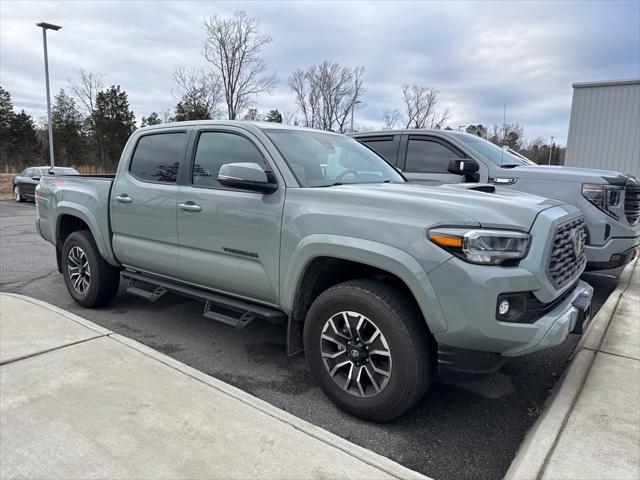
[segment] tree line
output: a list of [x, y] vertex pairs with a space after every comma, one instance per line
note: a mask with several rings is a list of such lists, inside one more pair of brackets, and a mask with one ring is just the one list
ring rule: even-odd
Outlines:
[[[263, 48], [272, 42], [272, 37], [260, 32], [260, 21], [238, 10], [230, 17], [213, 16], [205, 20], [202, 56], [209, 67], [205, 69], [182, 65], [176, 67], [173, 73], [175, 106], [169, 110], [150, 113], [140, 119], [140, 127], [168, 122], [225, 118], [293, 124], [343, 133], [356, 130], [354, 123], [355, 112], [364, 106], [365, 70], [364, 66], [345, 66], [329, 61], [296, 70], [286, 79], [297, 108], [295, 113], [276, 110], [261, 112], [256, 108], [255, 99], [258, 94], [271, 92], [276, 84], [276, 77], [267, 73], [267, 66], [261, 54]], [[98, 171], [114, 171], [125, 143], [136, 127], [135, 114], [130, 108], [127, 92], [118, 85], [104, 86], [104, 74], [78, 70], [75, 78], [68, 81], [67, 89], [61, 89], [55, 96], [52, 105], [52, 124], [56, 165], [75, 166], [91, 165]], [[37, 122], [23, 111], [15, 113], [9, 92], [0, 87], [0, 155], [3, 171], [18, 171], [29, 165], [48, 164], [48, 139], [46, 122]], [[401, 86], [402, 110], [389, 109], [382, 112], [383, 129], [388, 130], [396, 128], [444, 128], [450, 114], [449, 109], [439, 109], [438, 89], [415, 84]], [[534, 153], [534, 160], [544, 157], [545, 144], [540, 138], [526, 143], [521, 127], [516, 125], [497, 127], [490, 133], [483, 125], [471, 125], [466, 130], [499, 144], [506, 144], [518, 151], [526, 150]]]

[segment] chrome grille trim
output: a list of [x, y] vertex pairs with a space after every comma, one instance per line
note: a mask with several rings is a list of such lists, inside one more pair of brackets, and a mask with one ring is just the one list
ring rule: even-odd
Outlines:
[[[582, 273], [586, 264], [586, 257], [584, 253], [584, 244], [586, 240], [586, 235], [584, 225], [584, 218], [581, 216], [557, 226], [555, 233], [547, 271], [550, 279], [555, 288], [560, 288], [569, 283]], [[582, 236], [582, 243], [583, 247], [577, 257], [574, 250], [574, 232], [577, 228]]]

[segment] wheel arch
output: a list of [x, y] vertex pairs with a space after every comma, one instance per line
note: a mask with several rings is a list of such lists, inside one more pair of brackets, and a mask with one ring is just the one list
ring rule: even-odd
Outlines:
[[446, 329], [445, 319], [430, 281], [419, 263], [408, 253], [391, 246], [371, 241], [340, 236], [322, 235], [314, 235], [302, 241], [291, 258], [286, 274], [282, 280], [281, 305], [289, 315], [287, 337], [287, 349], [290, 356], [303, 350], [302, 341], [302, 333], [307, 311], [317, 296], [330, 287], [341, 282], [358, 278], [379, 278], [393, 284], [413, 299], [426, 322], [431, 333], [438, 333]]
[[55, 241], [58, 270], [62, 273], [61, 264], [61, 257], [62, 247], [66, 239], [71, 233], [81, 230], [87, 230], [91, 233], [101, 255], [108, 263], [114, 266], [120, 266], [114, 256], [105, 234], [100, 227], [93, 214], [87, 209], [80, 206], [69, 207], [60, 202], [55, 209], [57, 213], [55, 227]]

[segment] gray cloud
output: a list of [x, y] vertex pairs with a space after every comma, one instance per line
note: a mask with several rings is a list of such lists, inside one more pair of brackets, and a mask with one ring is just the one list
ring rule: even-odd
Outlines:
[[357, 125], [379, 129], [384, 108], [401, 108], [400, 87], [403, 83], [418, 83], [439, 88], [441, 108], [451, 108], [451, 128], [472, 123], [501, 123], [503, 103], [507, 103], [507, 121], [520, 123], [529, 137], [554, 135], [561, 142], [566, 142], [573, 81], [640, 77], [640, 3], [635, 1], [587, 2], [257, 2], [72, 2], [3, 2], [0, 20], [0, 84], [12, 93], [15, 106], [37, 117], [45, 114], [41, 34], [34, 24], [41, 20], [62, 24], [64, 29], [49, 34], [51, 76], [53, 92], [65, 87], [77, 68], [105, 73], [105, 84], [119, 84], [127, 91], [137, 118], [174, 106], [172, 72], [176, 65], [207, 66], [201, 55], [204, 17], [215, 14], [226, 15], [241, 7], [262, 20], [262, 29], [275, 40], [263, 50], [269, 67], [280, 79], [273, 93], [256, 98], [259, 109], [296, 110], [286, 82], [291, 71], [329, 59], [347, 65], [366, 66], [365, 106], [356, 117]]

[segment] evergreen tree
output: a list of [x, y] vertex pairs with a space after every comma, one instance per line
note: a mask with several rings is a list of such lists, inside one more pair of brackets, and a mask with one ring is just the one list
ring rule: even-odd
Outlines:
[[157, 112], [153, 112], [147, 117], [142, 117], [141, 123], [141, 127], [142, 127], [161, 124], [162, 122]]
[[208, 108], [203, 102], [185, 101], [178, 102], [175, 108], [175, 117], [173, 117], [173, 121], [180, 122], [180, 121], [201, 120], [206, 120], [211, 119], [210, 113]]
[[117, 85], [99, 92], [96, 97], [96, 107], [94, 115], [94, 121], [99, 137], [99, 145], [103, 145], [100, 154], [100, 158], [105, 167], [114, 167], [118, 162], [123, 149], [129, 137], [136, 129], [134, 112], [129, 110], [128, 94]]
[[42, 145], [37, 137], [35, 125], [33, 119], [22, 110], [19, 114], [14, 112], [10, 94], [7, 90], [0, 87], [0, 165], [5, 169], [16, 171], [22, 170], [25, 166], [42, 162]]
[[55, 96], [54, 103], [52, 110], [52, 123], [56, 164], [61, 165], [72, 165], [77, 164], [82, 160], [81, 156], [85, 153], [86, 140], [83, 134], [83, 119], [81, 114], [78, 110], [74, 99], [65, 93], [64, 89], [61, 89], [59, 93]]
[[268, 112], [268, 113], [265, 117], [265, 121], [269, 122], [278, 123], [282, 123], [283, 119], [281, 113], [277, 110], [272, 110]]

